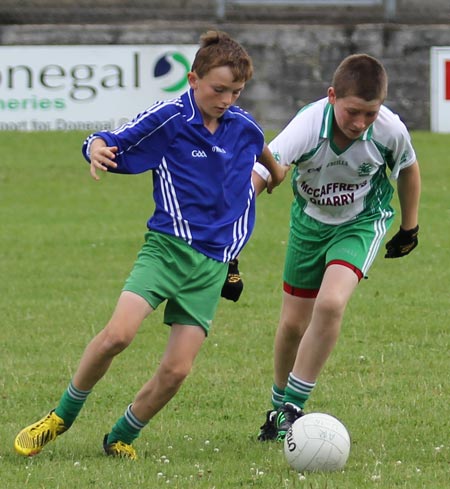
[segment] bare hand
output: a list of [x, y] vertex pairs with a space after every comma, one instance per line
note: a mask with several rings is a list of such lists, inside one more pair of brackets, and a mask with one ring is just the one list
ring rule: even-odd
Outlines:
[[105, 172], [108, 171], [108, 168], [116, 168], [117, 166], [114, 160], [118, 149], [116, 146], [112, 147], [107, 147], [103, 141], [103, 144], [96, 142], [100, 140], [94, 140], [91, 147], [90, 156], [91, 161], [90, 168], [90, 174], [95, 180], [99, 180], [99, 176], [97, 174], [97, 169]]
[[277, 165], [276, 168], [277, 173], [276, 176], [276, 181], [271, 174], [269, 177], [267, 181], [267, 191], [270, 195], [271, 194], [274, 188], [282, 183], [290, 169], [290, 166], [285, 166]]

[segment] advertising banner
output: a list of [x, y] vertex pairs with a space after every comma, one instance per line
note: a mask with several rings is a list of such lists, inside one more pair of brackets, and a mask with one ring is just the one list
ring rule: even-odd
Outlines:
[[188, 88], [187, 77], [198, 46], [192, 45], [82, 45], [78, 46], [0, 46], [0, 130], [38, 131], [57, 130], [83, 130], [90, 131], [115, 128], [144, 110], [158, 100], [175, 98]]
[[430, 55], [430, 96], [431, 118], [431, 128], [432, 132], [443, 133], [450, 133], [450, 47], [432, 47]]

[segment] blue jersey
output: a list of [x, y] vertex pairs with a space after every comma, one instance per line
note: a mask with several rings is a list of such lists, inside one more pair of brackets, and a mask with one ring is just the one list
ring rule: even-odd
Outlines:
[[149, 229], [181, 238], [198, 251], [215, 260], [226, 262], [237, 256], [249, 238], [255, 223], [255, 193], [251, 178], [252, 169], [257, 157], [263, 152], [264, 140], [263, 132], [250, 114], [235, 106], [230, 107], [219, 120], [220, 125], [213, 135], [204, 127], [202, 117], [194, 99], [193, 91], [189, 90], [180, 97], [175, 99], [156, 103], [131, 121], [112, 131], [97, 132], [88, 137], [83, 144], [83, 155], [90, 162], [89, 152], [90, 142], [97, 137], [102, 138], [108, 146], [118, 146], [115, 161], [118, 167], [107, 171], [125, 174], [134, 174], [153, 170], [153, 194], [155, 209], [147, 224]]

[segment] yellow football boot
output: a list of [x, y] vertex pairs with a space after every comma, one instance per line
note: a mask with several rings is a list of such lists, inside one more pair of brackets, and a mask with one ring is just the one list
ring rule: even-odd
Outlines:
[[109, 456], [117, 457], [122, 458], [126, 458], [132, 460], [137, 460], [137, 455], [135, 450], [132, 446], [121, 441], [116, 441], [108, 444], [108, 434], [106, 434], [103, 441], [103, 446], [105, 453]]
[[15, 451], [19, 454], [25, 456], [33, 456], [39, 454], [47, 443], [54, 440], [59, 435], [65, 432], [68, 428], [64, 425], [64, 421], [53, 410], [49, 414], [37, 422], [28, 426], [19, 432], [15, 440], [14, 445]]

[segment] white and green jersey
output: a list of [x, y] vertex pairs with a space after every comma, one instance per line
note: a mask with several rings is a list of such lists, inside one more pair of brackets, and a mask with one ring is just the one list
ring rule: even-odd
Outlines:
[[[408, 131], [397, 115], [382, 105], [377, 119], [362, 135], [343, 151], [336, 147], [333, 141], [333, 106], [324, 98], [303, 108], [286, 127], [269, 145], [276, 160], [283, 165], [295, 164], [292, 180], [294, 192], [298, 203], [307, 215], [325, 224], [338, 224], [349, 221], [361, 214], [379, 212], [389, 208], [393, 190], [387, 175], [388, 168], [392, 179], [397, 179], [400, 171], [417, 161]], [[263, 177], [268, 174], [254, 168]]]

